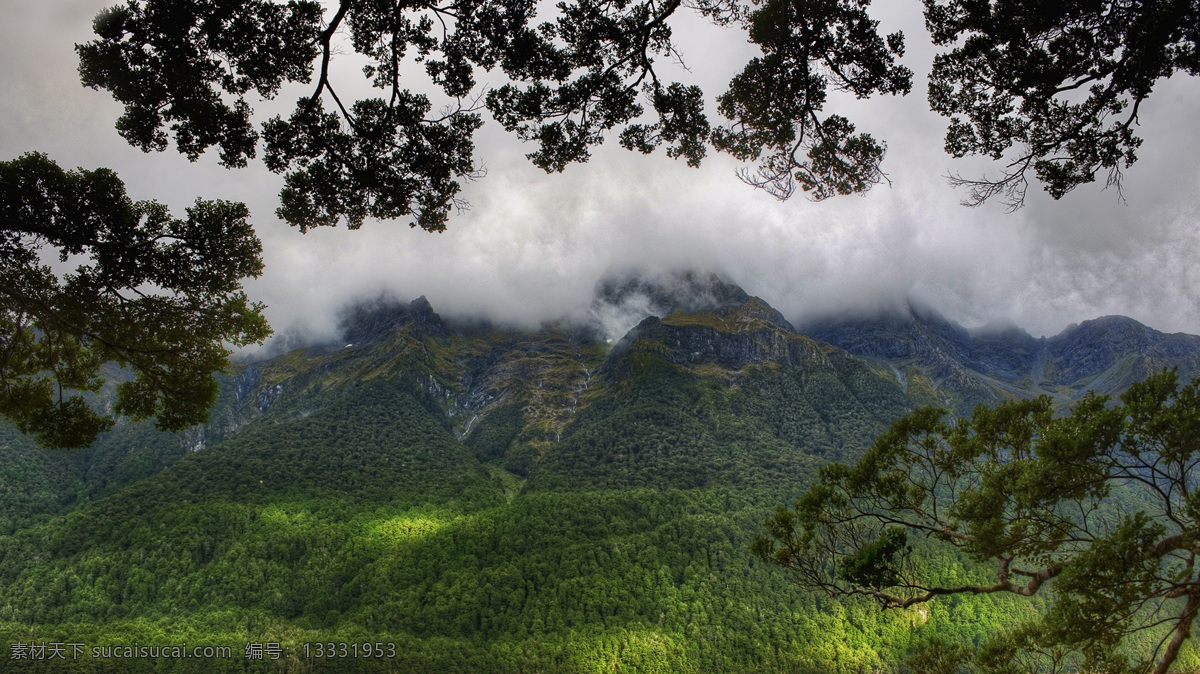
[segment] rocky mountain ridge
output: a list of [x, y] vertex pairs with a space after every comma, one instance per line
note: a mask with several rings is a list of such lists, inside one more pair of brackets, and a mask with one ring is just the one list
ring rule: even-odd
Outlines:
[[[339, 359], [378, 361], [382, 352], [391, 353], [389, 371], [417, 373], [432, 396], [440, 401], [457, 436], [464, 440], [495, 410], [515, 405], [523, 419], [519, 435], [544, 452], [584, 409], [630, 372], [629, 363], [647, 354], [700, 376], [737, 386], [748, 381], [747, 368], [805, 368], [832, 357], [863, 359], [864, 366], [894, 383], [913, 404], [938, 404], [965, 415], [977, 404], [1048, 394], [1064, 405], [1090, 391], [1116, 396], [1134, 381], [1166, 367], [1178, 367], [1187, 377], [1200, 370], [1200, 336], [1164, 334], [1123, 316], [1104, 317], [1074, 325], [1052, 338], [1035, 338], [1015, 325], [971, 332], [931, 308], [909, 303], [901, 311], [829, 320], [796, 329], [779, 311], [714, 274], [686, 273], [610, 277], [598, 281], [586, 323], [553, 322], [537, 330], [517, 330], [484, 323], [443, 320], [423, 296], [407, 303], [388, 298], [347, 308], [343, 318], [344, 342]], [[614, 339], [614, 327], [630, 325]]]
[[675, 365], [734, 383], [745, 368], [766, 365], [798, 367], [833, 348], [864, 360], [877, 371], [890, 374], [903, 393], [923, 402], [933, 402], [965, 415], [977, 404], [1048, 394], [1064, 406], [1089, 391], [1116, 396], [1132, 382], [1167, 367], [1178, 367], [1186, 377], [1200, 371], [1200, 336], [1162, 333], [1123, 316], [1108, 316], [1073, 325], [1053, 337], [1036, 338], [1017, 326], [968, 331], [931, 308], [909, 302], [901, 311], [831, 319], [796, 328], [774, 307], [713, 274], [687, 273], [610, 277], [598, 281], [586, 324], [553, 323], [531, 332], [443, 320], [422, 296], [409, 304], [385, 300], [348, 308], [343, 324], [347, 346], [371, 344], [396, 334], [466, 347], [465, 351], [430, 371], [432, 386], [450, 399], [449, 414], [464, 420], [458, 432], [463, 436], [493, 407], [520, 400], [526, 414], [539, 419], [546, 438], [555, 438], [632, 355], [651, 352]]
[[[738, 455], [709, 455], [712, 446], [772, 449], [734, 473], [718, 471], [721, 480], [755, 480], [807, 455], [851, 459], [901, 413], [921, 405], [938, 405], [963, 415], [976, 406], [1049, 393], [1064, 407], [1090, 390], [1116, 396], [1132, 382], [1165, 367], [1177, 367], [1186, 378], [1200, 372], [1200, 336], [1164, 334], [1125, 317], [1104, 317], [1072, 326], [1054, 337], [1037, 339], [1017, 327], [970, 332], [930, 309], [909, 306], [904, 312], [838, 319], [796, 328], [767, 302], [714, 275], [688, 274], [608, 279], [598, 282], [588, 321], [551, 323], [533, 331], [442, 317], [423, 296], [411, 301], [382, 298], [346, 309], [341, 340], [234, 367], [223, 380], [222, 395], [208, 423], [179, 434], [159, 434], [147, 424], [122, 423], [92, 449], [67, 459], [38, 453], [12, 429], [2, 450], [17, 480], [10, 485], [15, 512], [51, 512], [121, 487], [167, 466], [179, 456], [220, 446], [254, 429], [298, 422], [322, 411], [356, 387], [381, 383], [414, 391], [439, 424], [479, 460], [524, 476], [570, 473], [576, 481], [604, 474], [604, 484], [619, 484], [630, 475], [628, 446], [651, 446], [691, 467], [689, 481]], [[661, 430], [667, 419], [687, 433], [665, 436]], [[638, 473], [638, 481], [665, 469], [650, 468]], [[630, 326], [612, 338], [614, 326]]]
[[1115, 396], [1134, 382], [1165, 368], [1177, 367], [1187, 378], [1200, 371], [1200, 336], [1162, 333], [1125, 316], [1107, 316], [1070, 326], [1054, 337], [1035, 338], [1018, 327], [972, 333], [932, 310], [908, 306], [899, 313], [827, 320], [805, 326], [802, 331], [813, 338], [894, 368], [899, 379], [914, 367], [930, 378], [950, 403], [957, 397], [956, 411], [966, 413], [976, 402], [992, 404], [1008, 398], [1049, 394], [1065, 405], [1090, 391]]

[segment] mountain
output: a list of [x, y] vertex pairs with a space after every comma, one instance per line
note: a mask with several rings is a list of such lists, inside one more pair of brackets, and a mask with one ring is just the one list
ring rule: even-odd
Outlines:
[[589, 309], [589, 326], [610, 342], [618, 340], [647, 316], [663, 317], [674, 311], [695, 312], [740, 305], [752, 298], [739, 287], [722, 280], [714, 274], [703, 274], [691, 271], [650, 275], [631, 273], [611, 275], [597, 281], [594, 291], [594, 299]]
[[[695, 671], [859, 672], [889, 667], [930, 636], [971, 640], [1028, 616], [1030, 605], [993, 598], [955, 598], [910, 611], [881, 613], [868, 603], [837, 603], [798, 592], [785, 575], [752, 559], [746, 548], [771, 508], [797, 498], [826, 460], [853, 460], [895, 419], [919, 404], [964, 405], [1049, 391], [1066, 403], [1086, 390], [1116, 391], [1139, 374], [1169, 365], [1194, 372], [1198, 338], [1159, 333], [1127, 319], [1097, 319], [1039, 341], [1014, 328], [972, 334], [925, 308], [795, 328], [769, 304], [712, 274], [603, 278], [585, 321], [551, 323], [533, 331], [441, 317], [424, 297], [409, 302], [383, 298], [346, 309], [341, 340], [230, 368], [209, 424], [171, 435], [126, 421], [84, 453], [43, 452], [6, 425], [0, 440], [0, 642], [235, 646], [228, 663], [173, 663], [174, 671]], [[392, 655], [331, 661], [312, 650], [316, 643], [394, 644]], [[246, 643], [278, 643], [287, 649], [278, 664], [242, 658]], [[920, 553], [947, 573], [973, 573], [971, 562], [930, 549]], [[72, 663], [76, 671], [112, 671], [112, 663], [84, 658]], [[162, 671], [154, 661], [129, 660], [120, 671]], [[18, 671], [58, 671], [49, 663], [25, 662]]]
[[1183, 334], [1165, 334], [1123, 316], [1108, 316], [1071, 326], [1052, 338], [1034, 338], [1018, 327], [986, 328], [972, 333], [930, 309], [908, 304], [901, 310], [869, 316], [843, 317], [816, 322], [802, 328], [805, 334], [892, 369], [898, 381], [905, 385], [915, 376], [930, 384], [941, 404], [960, 414], [967, 414], [978, 403], [993, 405], [1003, 400], [1047, 394], [1065, 406], [1090, 391], [1116, 397], [1132, 383], [1168, 367], [1177, 367], [1187, 379], [1200, 372], [1200, 337]]

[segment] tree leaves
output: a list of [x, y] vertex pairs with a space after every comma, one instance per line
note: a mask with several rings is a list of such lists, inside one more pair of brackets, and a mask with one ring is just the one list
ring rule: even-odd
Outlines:
[[[947, 423], [934, 408], [921, 409], [897, 421], [852, 468], [835, 464], [822, 468], [819, 481], [790, 509], [781, 509], [766, 522], [768, 537], [761, 537], [752, 550], [761, 558], [792, 570], [801, 584], [837, 596], [869, 596], [885, 607], [909, 607], [941, 595], [1007, 593], [1030, 596], [1053, 582], [1054, 602], [1042, 621], [1004, 643], [1032, 650], [1034, 662], [1060, 661], [1063, 650], [1081, 653], [1082, 662], [1120, 664], [1122, 645], [1130, 635], [1166, 622], [1174, 635], [1165, 649], [1154, 652], [1158, 672], [1165, 672], [1188, 637], [1197, 610], [1196, 549], [1196, 465], [1200, 451], [1193, 433], [1200, 410], [1199, 383], [1181, 386], [1171, 370], [1131, 386], [1114, 408], [1105, 397], [1088, 394], [1066, 415], [1055, 416], [1048, 397], [977, 408], [970, 419]], [[933, 538], [995, 566], [995, 583], [947, 584], [919, 564], [904, 564], [903, 543], [909, 533]], [[976, 663], [987, 671], [1004, 671], [1010, 659], [985, 648]]]
[[875, 31], [878, 22], [868, 19], [866, 2], [855, 0], [797, 3], [790, 0], [770, 0], [748, 16], [750, 41], [761, 46], [764, 56], [751, 60], [740, 74], [734, 78], [727, 93], [718, 98], [720, 112], [733, 123], [718, 130], [713, 137], [714, 146], [744, 161], [756, 161], [765, 153], [755, 174], [743, 171], [741, 179], [785, 200], [799, 188], [817, 201], [838, 194], [863, 192], [886, 179], [879, 167], [885, 149], [868, 134], [853, 135], [856, 126], [837, 114], [820, 119], [829, 86], [864, 98], [878, 93], [907, 94], [911, 88], [911, 71], [895, 64], [895, 58], [903, 55], [903, 37], [898, 32], [883, 39]]
[[[697, 166], [710, 147], [756, 166], [740, 170], [741, 179], [784, 200], [799, 191], [815, 200], [865, 191], [888, 179], [881, 166], [887, 146], [841, 115], [824, 113], [830, 88], [862, 97], [910, 92], [912, 72], [895, 61], [905, 53], [902, 33], [881, 36], [867, 12], [869, 0], [683, 2], [675, 0], [561, 2], [553, 19], [537, 23], [536, 4], [525, 0], [472, 0], [426, 5], [342, 0], [327, 18], [317, 2], [131, 0], [101, 13], [94, 24], [98, 40], [77, 47], [83, 84], [108, 90], [127, 107], [116, 128], [136, 148], [160, 151], [171, 141], [191, 160], [216, 145], [224, 166], [245, 167], [265, 135], [269, 168], [286, 176], [279, 215], [300, 228], [332, 225], [344, 218], [353, 229], [366, 218], [405, 218], [428, 231], [443, 231], [449, 211], [466, 205], [459, 195], [463, 182], [483, 174], [473, 158], [473, 135], [482, 123], [476, 113], [484, 104], [504, 129], [537, 146], [528, 159], [549, 173], [583, 161], [616, 129], [623, 147], [647, 153], [666, 142], [668, 155]], [[1196, 43], [1200, 16], [1194, 2], [980, 3], [963, 0], [925, 0], [925, 19], [935, 43], [951, 49], [935, 57], [928, 93], [930, 108], [950, 118], [945, 147], [955, 158], [977, 153], [1006, 163], [999, 178], [951, 178], [951, 183], [970, 188], [969, 206], [1000, 196], [1011, 209], [1022, 205], [1032, 175], [1057, 199], [1107, 169], [1109, 186], [1120, 187], [1121, 170], [1133, 164], [1141, 141], [1133, 132], [1139, 108], [1159, 77], [1200, 72]], [[716, 100], [727, 123], [711, 128], [698, 87], [660, 79], [659, 60], [684, 61], [673, 40], [671, 22], [681, 8], [693, 9], [717, 25], [738, 24], [761, 50]], [[342, 34], [367, 62], [361, 71], [383, 97], [344, 102], [329, 69]], [[269, 100], [287, 83], [306, 83], [315, 77], [315, 87], [284, 123], [279, 116], [255, 130], [249, 92]], [[419, 65], [452, 104], [433, 118], [426, 118], [429, 94], [407, 88], [412, 65]], [[477, 71], [500, 70], [508, 81], [494, 89], [477, 89]]]
[[454, 177], [468, 179], [475, 176], [471, 156], [473, 150], [472, 133], [482, 124], [476, 114], [455, 114], [435, 124], [422, 120], [431, 107], [425, 96], [403, 93], [389, 103], [377, 98], [357, 101], [352, 108], [354, 128], [346, 130], [336, 114], [324, 112], [319, 102], [301, 100], [295, 113], [287, 122], [277, 116], [263, 126], [267, 146], [266, 163], [274, 172], [287, 172], [278, 215], [304, 231], [315, 226], [333, 226], [343, 216], [351, 229], [359, 229], [366, 217], [387, 218], [416, 215], [413, 225], [431, 231], [443, 231], [450, 210], [462, 205], [456, 196], [461, 187]]
[[93, 24], [100, 39], [76, 48], [80, 56], [80, 77], [85, 86], [108, 89], [127, 108], [117, 123], [118, 131], [133, 145], [145, 151], [165, 149], [169, 138], [163, 126], [170, 125], [178, 151], [194, 161], [209, 147], [218, 146], [223, 166], [242, 167], [255, 156], [258, 137], [251, 122], [251, 109], [243, 95], [253, 90], [266, 99], [275, 95], [284, 82], [309, 80], [315, 49], [316, 28], [321, 12], [319, 3], [291, 1], [286, 6], [259, 0], [211, 0], [187, 3], [153, 2], [142, 4], [133, 2], [103, 10]]
[[[243, 204], [218, 201], [197, 201], [183, 220], [171, 217], [165, 206], [152, 202], [134, 202], [126, 196], [123, 183], [109, 169], [64, 171], [43, 155], [31, 153], [0, 165], [0, 411], [46, 447], [86, 447], [120, 415], [140, 419], [156, 416], [158, 427], [177, 431], [205, 420], [218, 391], [212, 374], [225, 366], [229, 352], [225, 344], [243, 345], [262, 341], [270, 332], [261, 314], [263, 306], [250, 302], [241, 289], [241, 279], [262, 273], [261, 248]], [[79, 392], [98, 392], [104, 383], [99, 368], [107, 361], [131, 369], [134, 377], [117, 385], [113, 409], [100, 413]], [[37, 257], [47, 247], [64, 263], [76, 255], [86, 257], [72, 273], [57, 274]]]
[[981, 3], [968, 0], [925, 0], [926, 22], [936, 45], [954, 47], [935, 58], [929, 86], [930, 108], [951, 119], [945, 150], [956, 158], [976, 153], [1006, 162], [999, 178], [964, 179], [953, 175], [950, 183], [970, 188], [970, 195], [963, 203], [974, 206], [999, 196], [1012, 211], [1024, 204], [1031, 171], [1055, 200], [1078, 186], [1095, 181], [1098, 172], [1107, 171], [1107, 185], [1120, 189], [1122, 170], [1133, 164], [1142, 141], [1133, 132], [1139, 109], [1159, 78], [1168, 77], [1180, 70], [1196, 76], [1200, 71], [1196, 47], [1200, 31], [1200, 11], [1195, 2], [1135, 2]]
[[[559, 4], [556, 18], [536, 24], [535, 4], [524, 0], [478, 0], [421, 6], [342, 0], [325, 23], [320, 6], [313, 2], [207, 1], [182, 6], [162, 0], [131, 0], [96, 17], [97, 40], [78, 47], [84, 85], [107, 89], [127, 107], [116, 127], [130, 143], [146, 151], [165, 149], [172, 136], [178, 150], [193, 160], [215, 145], [225, 166], [240, 167], [255, 157], [260, 136], [266, 142], [266, 166], [286, 176], [278, 215], [302, 230], [344, 221], [355, 229], [367, 218], [413, 218], [411, 225], [442, 232], [450, 211], [466, 205], [459, 195], [463, 182], [483, 174], [473, 159], [473, 135], [482, 123], [475, 111], [484, 104], [505, 129], [538, 146], [527, 155], [536, 166], [553, 173], [584, 160], [616, 128], [623, 146], [646, 154], [666, 143], [668, 155], [698, 166], [710, 146], [748, 162], [761, 160], [755, 183], [783, 199], [798, 187], [817, 199], [866, 190], [885, 179], [879, 167], [885, 147], [839, 115], [818, 119], [829, 86], [863, 97], [878, 93], [908, 93], [911, 73], [893, 62], [904, 51], [901, 34], [880, 38], [862, 0], [808, 3], [774, 0], [753, 11], [737, 2], [703, 2], [691, 7], [721, 26], [739, 22], [765, 51], [732, 83], [719, 108], [734, 123], [714, 131], [704, 111], [704, 94], [697, 86], [659, 80], [658, 58], [681, 62], [669, 22], [684, 4], [679, 0], [611, 3], [585, 0]], [[344, 102], [329, 70], [343, 29], [353, 49], [368, 60], [362, 72], [385, 96]], [[278, 116], [254, 130], [249, 91], [269, 100], [288, 82], [306, 83], [315, 76], [315, 88], [288, 117]], [[408, 66], [417, 63], [454, 104], [431, 119], [428, 95], [406, 89]], [[494, 89], [476, 92], [476, 69], [501, 70], [510, 81]]]

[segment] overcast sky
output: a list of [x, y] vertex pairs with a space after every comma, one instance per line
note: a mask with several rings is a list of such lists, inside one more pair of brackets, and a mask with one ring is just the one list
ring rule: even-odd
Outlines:
[[[1035, 187], [1024, 210], [1008, 215], [999, 203], [968, 210], [942, 177], [950, 170], [976, 176], [987, 163], [953, 160], [941, 151], [945, 121], [926, 109], [925, 86], [931, 52], [916, 2], [891, 1], [875, 12], [885, 32], [904, 30], [909, 48], [904, 61], [916, 74], [912, 95], [864, 102], [836, 99], [828, 107], [889, 144], [884, 167], [893, 182], [867, 194], [814, 203], [798, 197], [784, 203], [740, 183], [733, 174], [738, 165], [724, 156], [710, 156], [699, 170], [661, 156], [632, 155], [610, 139], [588, 163], [548, 177], [522, 156], [531, 150], [490, 122], [478, 140], [476, 156], [489, 174], [464, 192], [473, 208], [451, 219], [447, 233], [432, 235], [397, 222], [368, 222], [361, 230], [329, 229], [302, 235], [273, 216], [281, 180], [257, 163], [235, 172], [218, 167], [213, 152], [193, 164], [173, 151], [147, 155], [127, 145], [112, 127], [121, 110], [108, 94], [79, 86], [73, 44], [91, 39], [90, 22], [105, 0], [0, 0], [0, 161], [37, 149], [66, 167], [110, 167], [118, 172], [135, 198], [160, 200], [179, 214], [198, 197], [245, 201], [265, 248], [266, 274], [247, 285], [252, 296], [268, 305], [268, 318], [277, 331], [330, 334], [336, 310], [346, 302], [387, 292], [408, 299], [424, 294], [442, 314], [487, 313], [497, 320], [530, 323], [580, 311], [589, 303], [595, 280], [610, 270], [692, 268], [717, 272], [771, 303], [796, 323], [815, 314], [891, 303], [914, 295], [968, 327], [1008, 318], [1036, 335], [1054, 335], [1069, 324], [1107, 314], [1126, 314], [1162, 331], [1200, 332], [1200, 141], [1195, 114], [1200, 108], [1200, 79], [1182, 77], [1160, 82], [1142, 110], [1140, 160], [1126, 173], [1125, 204], [1100, 185], [1082, 187], [1056, 203]], [[713, 99], [753, 53], [740, 32], [711, 28], [690, 17], [675, 30], [691, 73], [679, 72], [680, 80], [705, 86], [711, 119], [717, 120]], [[340, 72], [357, 81], [356, 64], [343, 57]], [[294, 102], [299, 88], [279, 97]]]

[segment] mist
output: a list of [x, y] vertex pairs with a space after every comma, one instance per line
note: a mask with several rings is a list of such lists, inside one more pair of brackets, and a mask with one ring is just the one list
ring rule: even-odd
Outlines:
[[[118, 172], [134, 198], [160, 200], [178, 214], [198, 197], [246, 201], [264, 246], [265, 274], [246, 284], [251, 298], [264, 302], [279, 345], [335, 339], [339, 312], [348, 304], [385, 295], [407, 301], [424, 294], [443, 317], [486, 316], [499, 323], [530, 327], [552, 320], [588, 314], [597, 280], [616, 270], [638, 269], [651, 274], [683, 269], [713, 272], [772, 304], [796, 325], [823, 315], [893, 306], [913, 296], [968, 328], [1008, 320], [1036, 335], [1053, 335], [1069, 324], [1107, 314], [1124, 314], [1163, 331], [1200, 333], [1200, 233], [1200, 138], [1192, 118], [1200, 103], [1196, 77], [1162, 81], [1142, 108], [1140, 134], [1145, 140], [1137, 163], [1126, 172], [1122, 193], [1089, 184], [1054, 202], [1034, 185], [1025, 208], [1009, 215], [1000, 203], [969, 210], [944, 180], [948, 171], [977, 175], [998, 170], [987, 162], [954, 160], [941, 151], [945, 120], [928, 111], [924, 91], [931, 54], [916, 2], [891, 3], [876, 10], [885, 32], [904, 29], [909, 47], [904, 61], [916, 75], [910, 96], [860, 101], [834, 96], [828, 107], [889, 144], [884, 169], [892, 180], [861, 197], [842, 197], [815, 204], [799, 196], [782, 203], [739, 182], [730, 158], [710, 155], [698, 170], [658, 155], [636, 156], [609, 139], [588, 163], [546, 176], [522, 156], [530, 150], [489, 120], [476, 144], [488, 175], [464, 190], [472, 208], [452, 217], [447, 232], [433, 235], [398, 222], [368, 222], [361, 230], [325, 229], [301, 235], [273, 215], [282, 180], [257, 164], [237, 172], [220, 168], [211, 153], [193, 164], [175, 153], [145, 154], [128, 146], [112, 127], [121, 109], [107, 94], [79, 86], [73, 44], [90, 39], [90, 21], [107, 0], [58, 0], [12, 6], [0, 31], [1, 84], [8, 93], [0, 102], [0, 160], [41, 150], [66, 168], [108, 166]], [[752, 53], [740, 35], [690, 20], [676, 30], [691, 74], [680, 70], [680, 80], [705, 86], [711, 120], [717, 122], [713, 99]]]

